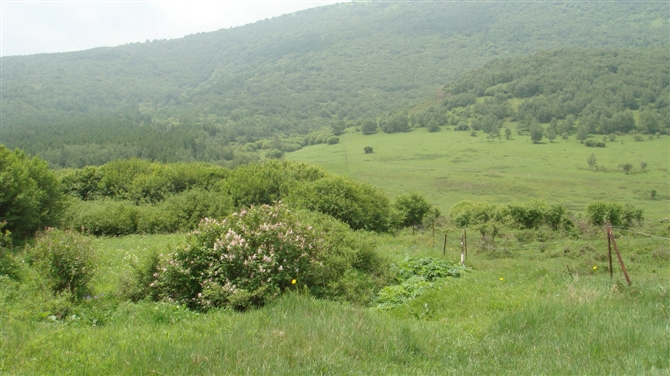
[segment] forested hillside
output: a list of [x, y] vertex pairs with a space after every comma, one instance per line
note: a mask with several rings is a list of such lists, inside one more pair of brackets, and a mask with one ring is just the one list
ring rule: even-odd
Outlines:
[[515, 56], [564, 47], [619, 47], [668, 46], [667, 3], [460, 3], [350, 3], [312, 9], [237, 28], [188, 36], [180, 40], [158, 41], [69, 53], [2, 58], [2, 143], [44, 156], [52, 167], [78, 167], [133, 156], [163, 161], [205, 160], [229, 166], [257, 159], [256, 148], [269, 148], [287, 151], [300, 147], [305, 138], [291, 137], [330, 127], [334, 130], [326, 139], [331, 142], [347, 121], [375, 117], [413, 104], [436, 93], [441, 86], [496, 57]]
[[642, 133], [651, 135], [670, 132], [670, 61], [667, 46], [625, 49], [564, 49], [544, 52], [522, 57], [496, 59], [475, 70], [467, 73], [444, 87], [441, 102], [408, 116], [409, 124], [416, 127], [426, 126], [435, 131], [444, 124], [455, 125], [457, 130], [482, 131], [498, 138], [503, 127], [514, 127], [520, 132], [541, 129], [549, 138], [577, 133], [577, 138], [583, 141], [588, 134]]

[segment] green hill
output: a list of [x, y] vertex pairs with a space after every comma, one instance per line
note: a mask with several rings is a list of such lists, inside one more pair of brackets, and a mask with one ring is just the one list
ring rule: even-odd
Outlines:
[[[482, 131], [498, 138], [503, 127], [516, 128], [519, 133], [540, 129], [548, 138], [578, 133], [582, 142], [588, 134], [642, 133], [651, 134], [670, 132], [670, 60], [667, 46], [628, 49], [564, 49], [543, 52], [523, 57], [494, 59], [483, 66], [465, 74], [444, 87], [439, 104], [417, 106], [408, 120], [415, 127], [428, 127], [433, 131], [446, 124], [455, 125], [457, 130]], [[390, 131], [381, 124], [384, 131]]]
[[[303, 139], [289, 137], [331, 126], [338, 130], [345, 121], [373, 117], [414, 104], [434, 94], [441, 86], [497, 57], [515, 56], [564, 47], [636, 47], [668, 44], [666, 3], [470, 3], [350, 3], [316, 8], [236, 28], [188, 36], [179, 40], [158, 41], [69, 53], [8, 57], [2, 59], [2, 132], [0, 142], [46, 157], [54, 167], [80, 167], [87, 164], [98, 164], [121, 157], [136, 156], [163, 161], [204, 160], [229, 165], [257, 159], [256, 149], [270, 147], [288, 151], [299, 147]], [[275, 144], [246, 145], [261, 140], [275, 138]]]

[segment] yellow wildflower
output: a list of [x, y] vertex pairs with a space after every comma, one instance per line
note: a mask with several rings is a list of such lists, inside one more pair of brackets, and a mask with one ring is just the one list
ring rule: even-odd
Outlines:
[[291, 284], [295, 285], [297, 283], [296, 279], [292, 279]]

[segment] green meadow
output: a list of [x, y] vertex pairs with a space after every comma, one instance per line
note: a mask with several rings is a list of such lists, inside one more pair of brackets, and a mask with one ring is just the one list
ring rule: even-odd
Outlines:
[[[487, 135], [481, 132], [474, 137], [468, 132], [448, 130], [430, 133], [423, 127], [407, 133], [363, 135], [350, 129], [340, 137], [340, 143], [333, 145], [315, 145], [287, 154], [285, 158], [321, 165], [329, 171], [373, 184], [393, 196], [410, 191], [421, 192], [446, 215], [457, 202], [465, 200], [505, 204], [537, 198], [549, 202], [565, 204], [571, 210], [582, 211], [589, 202], [597, 200], [629, 203], [645, 209], [646, 218], [656, 220], [667, 217], [670, 212], [670, 189], [669, 185], [670, 147], [668, 136], [636, 142], [631, 135], [617, 136], [614, 142], [606, 142], [606, 148], [587, 147], [575, 140], [574, 134], [567, 141], [559, 138], [550, 143], [546, 138], [534, 145], [527, 135], [512, 135], [511, 139], [487, 139]], [[590, 169], [587, 161], [591, 154], [595, 155], [599, 170]], [[618, 167], [625, 163], [632, 163], [633, 169], [627, 174]], [[373, 147], [373, 153], [365, 154], [363, 150], [365, 146]], [[651, 189], [658, 191], [656, 200], [651, 200]], [[646, 169], [641, 169], [640, 162], [646, 162]], [[593, 136], [597, 141], [602, 136]]]
[[[621, 237], [620, 244], [638, 244], [639, 261], [632, 264], [630, 251], [626, 256], [634, 286], [627, 287], [618, 269], [612, 280], [601, 255], [606, 241], [593, 239], [560, 242], [540, 251], [536, 242], [519, 247], [516, 241], [500, 240], [496, 252], [478, 247], [474, 239], [467, 262], [473, 269], [459, 277], [434, 281], [424, 294], [389, 312], [312, 298], [297, 290], [262, 308], [243, 312], [219, 309], [200, 314], [174, 304], [122, 301], [115, 295], [128, 256], [145, 254], [149, 248], [164, 249], [182, 240], [181, 234], [95, 239], [95, 245], [100, 254], [101, 269], [94, 281], [95, 296], [82, 303], [62, 321], [40, 316], [39, 286], [27, 284], [18, 287], [6, 279], [2, 279], [2, 353], [0, 369], [7, 374], [124, 374], [128, 375], [231, 374], [335, 375], [402, 374], [412, 375], [475, 374], [667, 374], [670, 366], [670, 285], [668, 280], [670, 255], [666, 241]], [[406, 232], [378, 237], [380, 250], [393, 258], [409, 255], [442, 258], [442, 238], [425, 231], [414, 235]], [[457, 243], [449, 238], [446, 258], [458, 258]], [[573, 274], [565, 272], [567, 263]], [[657, 253], [665, 245], [665, 253]]]
[[[420, 286], [420, 291], [390, 309], [315, 299], [299, 288], [262, 307], [241, 312], [217, 308], [202, 314], [168, 302], [131, 302], [119, 296], [120, 286], [129, 273], [130, 260], [155, 252], [167, 252], [185, 240], [184, 234], [93, 237], [99, 268], [91, 287], [96, 294], [75, 305], [49, 296], [39, 279], [26, 275], [22, 283], [0, 278], [1, 357], [0, 371], [7, 374], [124, 374], [129, 375], [230, 374], [337, 375], [400, 374], [406, 375], [481, 374], [669, 374], [670, 365], [670, 250], [666, 223], [660, 220], [668, 214], [668, 137], [638, 142], [625, 135], [603, 148], [588, 148], [572, 139], [533, 145], [526, 135], [492, 141], [463, 132], [443, 131], [429, 134], [420, 128], [410, 133], [364, 135], [351, 131], [342, 135], [340, 144], [307, 147], [286, 157], [324, 166], [328, 170], [379, 186], [392, 196], [414, 190], [422, 193], [445, 214], [461, 199], [503, 204], [537, 198], [566, 204], [578, 222], [586, 203], [599, 199], [630, 203], [645, 210], [645, 224], [614, 232], [633, 284], [628, 286], [615, 259], [612, 278], [608, 272], [607, 241], [601, 228], [585, 227], [579, 235], [541, 229], [535, 230], [502, 229], [495, 241], [480, 237], [474, 229], [468, 229], [468, 270], [459, 277], [441, 278]], [[461, 231], [442, 218], [435, 228], [404, 229], [394, 234], [368, 234], [376, 241], [378, 252], [395, 263], [409, 256], [459, 261]], [[589, 170], [586, 160], [595, 153], [599, 170]], [[57, 318], [50, 313], [68, 305], [67, 317]], [[617, 166], [628, 161], [635, 166], [627, 175]], [[363, 153], [365, 145], [375, 148], [372, 154]], [[655, 201], [650, 198], [651, 189], [658, 191]], [[648, 162], [644, 171], [638, 162]]]

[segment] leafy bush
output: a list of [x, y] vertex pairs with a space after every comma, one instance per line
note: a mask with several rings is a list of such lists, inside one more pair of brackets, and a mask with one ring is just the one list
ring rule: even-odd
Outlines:
[[[207, 219], [202, 221], [197, 230], [190, 234], [186, 245], [177, 249], [160, 260], [158, 271], [145, 291], [157, 291], [158, 297], [187, 305], [191, 308], [204, 310], [215, 307], [229, 307], [240, 309], [263, 305], [269, 300], [290, 289], [305, 289], [318, 297], [361, 299], [360, 291], [375, 283], [375, 272], [384, 264], [374, 251], [374, 243], [354, 233], [333, 219], [321, 214], [304, 212], [298, 215], [291, 213], [282, 203], [274, 206], [261, 205], [233, 214], [222, 221]], [[150, 265], [140, 275], [144, 276], [144, 287], [148, 281], [146, 277], [155, 267]], [[310, 219], [315, 223], [315, 227], [304, 224], [298, 217]], [[358, 278], [353, 286], [347, 284], [346, 277]], [[361, 274], [367, 274], [371, 278], [365, 279]]]
[[419, 193], [414, 192], [396, 197], [394, 205], [400, 214], [402, 219], [402, 225], [407, 227], [421, 224], [425, 215], [430, 211], [431, 207], [430, 203]]
[[19, 272], [20, 266], [11, 253], [12, 247], [11, 232], [7, 230], [1, 231], [6, 224], [5, 220], [4, 222], [0, 222], [0, 276], [6, 276], [17, 281], [19, 278]]
[[36, 157], [30, 158], [19, 150], [11, 151], [0, 144], [0, 219], [5, 222], [5, 228], [15, 235], [22, 237], [30, 235], [41, 227], [52, 225], [56, 223], [65, 206], [64, 196], [61, 192], [60, 184], [53, 172], [49, 170], [46, 162]]
[[544, 213], [548, 210], [548, 206], [544, 201], [538, 200], [532, 200], [523, 204], [510, 204], [507, 208], [507, 212], [513, 223], [522, 229], [535, 229], [539, 227], [544, 220]]
[[594, 225], [599, 226], [609, 223], [614, 226], [629, 226], [633, 225], [633, 221], [637, 221], [639, 223], [644, 219], [643, 210], [641, 209], [636, 209], [633, 205], [629, 204], [623, 206], [618, 203], [608, 203], [600, 201], [591, 202], [587, 207], [587, 217], [590, 223]]
[[96, 256], [89, 239], [74, 232], [64, 232], [59, 230], [47, 229], [48, 230], [38, 235], [34, 244], [28, 251], [28, 262], [39, 270], [47, 280], [50, 288], [56, 294], [67, 293], [76, 298], [80, 298], [89, 292], [89, 283], [92, 279], [96, 270]]
[[65, 215], [64, 223], [66, 227], [73, 229], [86, 231], [94, 235], [126, 235], [136, 233], [140, 211], [138, 207], [127, 201], [97, 200], [95, 201], [75, 201]]
[[235, 206], [239, 207], [265, 204], [268, 205], [283, 198], [287, 191], [298, 182], [307, 182], [319, 179], [326, 175], [321, 168], [307, 165], [308, 164], [287, 161], [271, 160], [258, 164], [252, 164], [241, 166], [233, 171], [222, 185], [221, 190], [232, 198]]
[[500, 208], [496, 205], [489, 204], [485, 202], [476, 203], [466, 200], [455, 205], [450, 212], [450, 217], [452, 221], [456, 226], [461, 228], [479, 224], [485, 223], [493, 219], [500, 220], [503, 213], [502, 213]]
[[136, 203], [155, 203], [161, 201], [168, 196], [195, 188], [209, 190], [228, 175], [228, 170], [212, 164], [198, 162], [169, 164], [153, 163], [143, 160], [133, 159], [110, 162], [101, 167], [88, 166], [82, 169], [67, 171], [60, 177], [64, 192], [82, 200], [91, 200], [106, 197], [121, 200], [130, 200]]
[[592, 140], [587, 140], [583, 143], [588, 147], [599, 147], [603, 148], [607, 146], [606, 145], [605, 142]]
[[287, 201], [299, 207], [330, 215], [349, 225], [354, 230], [362, 229], [371, 231], [382, 232], [388, 231], [392, 228], [392, 224], [389, 200], [381, 191], [368, 184], [355, 182], [343, 177], [332, 175], [312, 182], [306, 183], [293, 189]]
[[204, 217], [222, 219], [234, 211], [232, 199], [223, 193], [211, 192], [197, 188], [168, 197], [165, 201], [155, 206], [139, 207], [140, 211], [136, 230], [141, 233], [149, 233], [172, 232], [178, 230], [193, 230]]
[[437, 260], [427, 257], [423, 258], [407, 257], [396, 265], [395, 264], [396, 278], [398, 284], [387, 286], [380, 290], [375, 301], [377, 309], [384, 310], [388, 310], [404, 304], [420, 296], [431, 287], [431, 282], [441, 278], [452, 277], [459, 277], [462, 272], [470, 269], [466, 267], [443, 260]]

